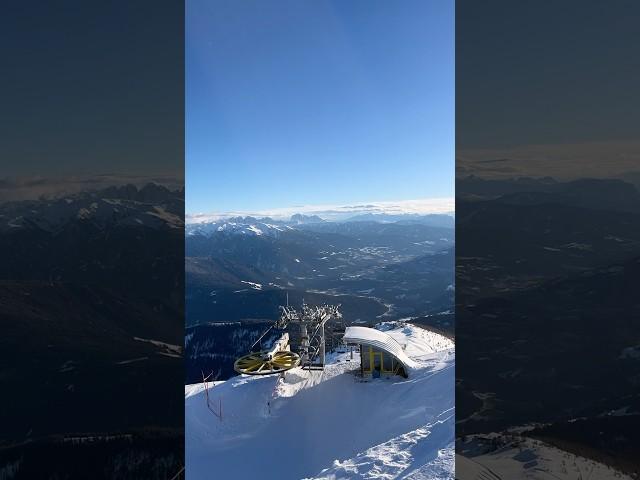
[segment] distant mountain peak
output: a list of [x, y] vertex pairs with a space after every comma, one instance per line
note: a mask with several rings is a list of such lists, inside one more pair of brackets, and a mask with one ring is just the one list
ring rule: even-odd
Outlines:
[[317, 215], [306, 215], [298, 213], [291, 216], [290, 221], [292, 223], [298, 224], [302, 224], [319, 223], [326, 221]]

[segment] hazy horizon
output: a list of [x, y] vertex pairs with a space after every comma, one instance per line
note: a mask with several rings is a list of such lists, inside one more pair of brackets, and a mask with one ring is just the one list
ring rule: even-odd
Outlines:
[[362, 214], [387, 215], [427, 215], [432, 214], [455, 215], [455, 197], [443, 197], [441, 198], [430, 198], [394, 201], [379, 201], [353, 202], [349, 204], [296, 205], [268, 209], [252, 210], [237, 210], [225, 211], [213, 209], [205, 212], [187, 212], [185, 217], [186, 223], [205, 223], [238, 216], [243, 217], [247, 216], [261, 218], [267, 217], [277, 220], [286, 220], [296, 213], [311, 216], [315, 215], [327, 220], [340, 220]]

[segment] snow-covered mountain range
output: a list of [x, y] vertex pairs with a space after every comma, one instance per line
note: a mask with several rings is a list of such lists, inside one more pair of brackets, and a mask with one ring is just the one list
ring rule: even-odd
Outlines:
[[200, 235], [209, 236], [219, 233], [226, 234], [237, 234], [253, 236], [272, 236], [277, 237], [283, 232], [295, 230], [309, 230], [324, 231], [335, 230], [340, 227], [330, 226], [356, 223], [367, 224], [375, 223], [382, 224], [420, 225], [441, 228], [454, 228], [454, 217], [450, 215], [434, 214], [427, 215], [409, 214], [392, 215], [388, 214], [369, 214], [359, 215], [338, 221], [328, 221], [316, 215], [306, 215], [297, 213], [288, 218], [276, 219], [269, 217], [239, 216], [202, 219], [196, 221], [192, 218], [187, 218], [186, 229], [186, 236]]
[[270, 236], [277, 236], [280, 232], [293, 229], [296, 223], [290, 224], [268, 218], [240, 217], [232, 217], [220, 220], [200, 223], [186, 224], [186, 235], [190, 236], [195, 235], [202, 235], [209, 236], [217, 233], [259, 236], [265, 235]]
[[24, 229], [36, 229], [55, 233], [71, 223], [84, 222], [99, 228], [110, 226], [140, 226], [152, 228], [173, 228], [180, 229], [184, 227], [184, 203], [182, 191], [172, 191], [162, 186], [150, 183], [140, 189], [133, 185], [115, 186], [96, 191], [81, 192], [59, 197], [0, 203], [0, 232], [9, 232]]

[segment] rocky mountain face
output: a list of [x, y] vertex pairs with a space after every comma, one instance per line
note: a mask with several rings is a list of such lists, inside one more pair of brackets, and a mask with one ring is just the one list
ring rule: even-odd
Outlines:
[[[54, 198], [0, 204], [0, 317], [3, 333], [0, 343], [0, 376], [21, 394], [6, 396], [0, 419], [3, 426], [0, 441], [5, 447], [26, 441], [40, 441], [32, 453], [37, 456], [70, 436], [104, 438], [115, 433], [131, 435], [140, 439], [139, 448], [155, 443], [152, 432], [162, 430], [167, 445], [175, 441], [174, 464], [180, 464], [179, 440], [182, 434], [182, 395], [173, 387], [183, 380], [182, 346], [184, 339], [184, 255], [184, 205], [182, 191], [171, 191], [159, 185], [148, 185], [142, 188], [127, 186]], [[2, 450], [9, 456], [11, 449]]]

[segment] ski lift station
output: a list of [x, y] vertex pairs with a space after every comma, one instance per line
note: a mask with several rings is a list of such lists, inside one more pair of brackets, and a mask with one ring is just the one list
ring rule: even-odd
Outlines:
[[360, 366], [362, 378], [398, 375], [408, 377], [411, 370], [417, 366], [415, 362], [406, 355], [403, 348], [396, 340], [386, 333], [372, 328], [357, 326], [346, 327], [344, 338], [344, 343], [359, 346], [361, 359]]
[[283, 307], [279, 318], [254, 337], [258, 341], [234, 362], [237, 375], [221, 381], [185, 385], [185, 461], [187, 478], [256, 478], [267, 480], [385, 478], [453, 479], [455, 450], [455, 345], [451, 339], [408, 322], [391, 320], [377, 325], [379, 329], [347, 325], [336, 305], [303, 306], [299, 308]]
[[[325, 330], [326, 323], [331, 319], [340, 320], [342, 316], [337, 306], [326, 305], [312, 308], [303, 303], [302, 310], [297, 310], [289, 306], [281, 307], [282, 315], [260, 338], [256, 344], [271, 331], [285, 332], [272, 344], [270, 349], [250, 353], [237, 359], [234, 365], [235, 371], [242, 374], [257, 375], [283, 374], [288, 370], [300, 366], [307, 369], [324, 369], [327, 337]], [[417, 365], [405, 352], [402, 346], [388, 334], [373, 328], [358, 326], [351, 326], [345, 329], [336, 330], [344, 333], [340, 341], [344, 345], [357, 346], [360, 353], [360, 375], [363, 379], [395, 376], [399, 375], [406, 378]], [[289, 330], [293, 334], [297, 334], [298, 339], [296, 351], [291, 350]]]

